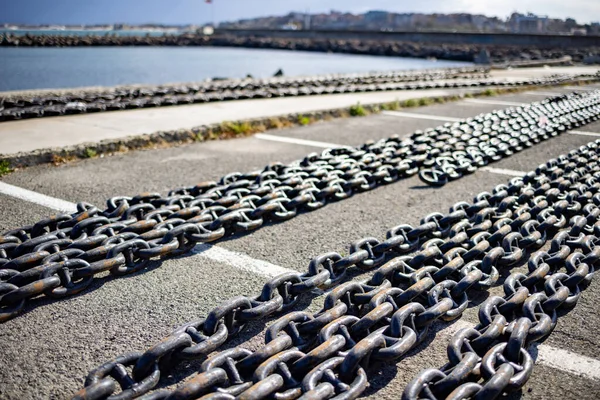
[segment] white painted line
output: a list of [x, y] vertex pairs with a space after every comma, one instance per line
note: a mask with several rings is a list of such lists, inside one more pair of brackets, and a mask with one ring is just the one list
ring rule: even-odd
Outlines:
[[589, 136], [600, 137], [600, 133], [593, 132], [579, 131], [569, 131], [569, 134], [580, 135], [585, 136]]
[[536, 362], [550, 367], [577, 375], [582, 375], [592, 380], [600, 380], [600, 361], [592, 358], [574, 353], [567, 350], [561, 349], [551, 346], [542, 344], [537, 346], [538, 355], [537, 356]]
[[452, 122], [456, 122], [463, 121], [463, 119], [448, 117], [428, 115], [422, 114], [393, 111], [382, 111], [381, 114], [393, 116], [402, 117], [422, 119], [439, 121]]
[[[537, 349], [537, 357], [535, 361], [538, 364], [545, 365], [558, 370], [582, 376], [592, 380], [600, 380], [600, 361], [595, 359], [551, 346], [543, 344], [535, 344], [530, 348]], [[441, 333], [447, 336], [450, 336], [462, 329], [476, 327], [473, 323], [460, 319], [445, 328]]]
[[23, 200], [66, 213], [73, 213], [77, 212], [76, 204], [66, 201], [48, 196], [32, 191], [15, 186], [0, 181], [0, 193]]
[[481, 170], [492, 173], [511, 176], [522, 177], [526, 175], [526, 172], [508, 169], [504, 169], [488, 167], [482, 167]]
[[272, 135], [266, 134], [258, 133], [253, 136], [258, 139], [265, 140], [287, 143], [295, 144], [314, 147], [325, 148], [330, 148], [349, 147], [347, 146], [338, 144], [308, 140]]
[[595, 91], [599, 89], [597, 88], [591, 88], [579, 86], [566, 86], [563, 88], [576, 91], [578, 90]]
[[516, 106], [520, 107], [528, 105], [526, 103], [508, 102], [509, 101], [494, 100], [472, 99], [468, 98], [463, 100], [464, 101], [469, 103], [478, 104], [495, 105]]
[[213, 245], [200, 243], [193, 249], [192, 253], [201, 255], [201, 256], [211, 260], [223, 263], [237, 269], [253, 273], [270, 278], [274, 277], [281, 274], [293, 272], [299, 272], [294, 270], [282, 267], [260, 260], [252, 258], [244, 254], [231, 251]]
[[559, 96], [565, 93], [555, 92], [537, 91], [529, 91], [531, 92], [526, 92], [523, 94], [532, 95], [538, 95], [546, 97], [549, 96]]

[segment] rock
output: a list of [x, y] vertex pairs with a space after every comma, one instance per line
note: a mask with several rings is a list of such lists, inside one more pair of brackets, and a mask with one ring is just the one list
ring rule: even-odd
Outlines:
[[583, 63], [586, 64], [600, 64], [600, 54], [589, 54], [583, 57]]
[[477, 64], [484, 64], [486, 65], [491, 64], [491, 60], [489, 51], [486, 49], [482, 49], [476, 57], [475, 56], [474, 62]]

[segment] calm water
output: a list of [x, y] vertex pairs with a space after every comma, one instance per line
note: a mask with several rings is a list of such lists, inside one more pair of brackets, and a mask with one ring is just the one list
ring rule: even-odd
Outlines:
[[287, 76], [321, 74], [434, 68], [469, 65], [469, 63], [417, 59], [274, 50], [200, 47], [96, 47], [92, 48], [0, 48], [0, 91], [14, 90], [92, 86], [110, 86], [128, 84], [159, 84], [177, 82], [192, 82], [214, 77], [240, 78], [250, 74], [256, 77], [270, 77], [281, 67]]

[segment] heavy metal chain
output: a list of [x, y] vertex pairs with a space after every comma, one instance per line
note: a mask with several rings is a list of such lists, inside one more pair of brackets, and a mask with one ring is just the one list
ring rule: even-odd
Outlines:
[[[534, 363], [529, 346], [546, 338], [554, 329], [558, 321], [558, 311], [570, 310], [575, 306], [583, 290], [588, 287], [594, 275], [596, 265], [600, 259], [598, 208], [600, 199], [596, 193], [582, 202], [581, 195], [585, 196], [591, 192], [576, 194], [582, 187], [575, 187], [565, 216], [571, 216], [567, 227], [555, 235], [549, 252], [539, 251], [528, 261], [529, 274], [513, 273], [504, 282], [504, 296], [492, 296], [483, 303], [479, 310], [479, 323], [476, 327], [459, 330], [451, 339], [447, 349], [449, 362], [439, 369], [428, 369], [421, 372], [406, 388], [402, 396], [403, 400], [426, 399], [493, 399], [503, 394], [519, 390], [525, 385], [532, 374]], [[595, 186], [600, 176], [599, 169], [595, 167], [593, 177], [588, 175], [588, 184], [593, 180]], [[567, 178], [562, 181], [554, 180], [559, 185], [569, 185], [573, 181]]]
[[197, 92], [220, 92], [247, 89], [245, 88], [257, 89], [263, 87], [280, 88], [306, 86], [325, 86], [349, 84], [365, 84], [399, 82], [409, 82], [442, 80], [462, 78], [473, 78], [488, 77], [489, 68], [481, 67], [465, 67], [461, 68], [449, 68], [425, 70], [337, 74], [297, 77], [274, 77], [266, 79], [238, 79], [216, 80], [190, 84], [168, 85], [159, 85], [140, 88], [134, 87], [119, 87], [80, 93], [81, 91], [66, 92], [61, 95], [49, 93], [36, 96], [30, 95], [8, 95], [2, 99], [10, 101], [9, 106], [17, 106], [19, 101], [25, 105], [41, 105], [60, 104], [62, 100], [71, 101], [89, 101], [95, 98], [103, 98], [110, 101], [116, 97], [127, 98], [135, 98], [147, 96], [187, 94]]
[[[128, 353], [100, 366], [89, 374], [85, 388], [74, 397], [78, 399], [112, 398], [175, 399], [254, 399], [270, 397], [285, 399], [357, 398], [367, 385], [367, 371], [371, 364], [399, 359], [421, 341], [434, 321], [458, 319], [469, 305], [469, 292], [487, 289], [498, 282], [500, 269], [510, 268], [529, 259], [530, 274], [513, 273], [504, 283], [506, 298], [492, 296], [480, 307], [480, 328], [460, 331], [449, 347], [450, 363], [440, 371], [428, 370], [407, 388], [406, 398], [437, 398], [458, 387], [455, 398], [479, 393], [481, 399], [523, 386], [530, 374], [533, 363], [523, 348], [527, 340], [539, 340], [551, 332], [556, 322], [556, 308], [574, 306], [580, 292], [591, 279], [595, 263], [600, 259], [597, 234], [600, 224], [600, 146], [598, 141], [549, 162], [529, 174], [476, 196], [473, 203], [459, 202], [446, 215], [435, 213], [424, 218], [418, 227], [402, 225], [389, 230], [385, 241], [365, 237], [353, 244], [350, 256], [343, 258], [337, 253], [324, 254], [312, 260], [308, 274], [284, 274], [267, 283], [258, 297], [235, 297], [215, 308], [206, 318], [183, 326], [144, 353]], [[239, 346], [206, 357], [249, 322], [291, 308], [301, 296], [317, 287], [327, 288], [340, 281], [350, 265], [367, 270], [390, 259], [368, 281], [343, 283], [326, 296], [323, 309], [314, 315], [304, 312], [290, 312], [274, 322], [267, 330], [265, 346], [253, 352]], [[146, 395], [179, 361], [205, 359], [197, 376], [173, 390], [161, 390]], [[553, 235], [550, 252], [531, 253], [544, 246]], [[482, 385], [471, 382], [481, 378], [489, 380]], [[568, 274], [555, 271], [564, 266]], [[399, 256], [417, 249], [412, 256]]]
[[[425, 81], [414, 81], [414, 76], [387, 76], [371, 78], [348, 78], [304, 80], [289, 82], [250, 83], [246, 82], [238, 83], [195, 85], [188, 87], [148, 89], [122, 89], [116, 93], [60, 96], [50, 96], [31, 98], [14, 98], [0, 99], [0, 121], [50, 116], [131, 109], [244, 99], [349, 93], [378, 91], [493, 86], [509, 87], [533, 85], [537, 86], [554, 85], [578, 81], [582, 79], [595, 79], [598, 75], [555, 75], [546, 77], [511, 80], [491, 78], [485, 75], [461, 76], [451, 73], [434, 73], [424, 75]], [[445, 79], [431, 80], [438, 75], [446, 76]]]
[[349, 147], [326, 150], [320, 155], [312, 154], [301, 160], [287, 165], [273, 164], [258, 172], [228, 174], [218, 182], [205, 182], [194, 186], [175, 189], [164, 197], [157, 193], [144, 193], [134, 197], [114, 197], [108, 200], [106, 209], [100, 210], [87, 203], [78, 203], [78, 212], [71, 215], [59, 214], [31, 225], [5, 232], [0, 238], [0, 322], [19, 314], [27, 300], [42, 294], [57, 298], [73, 295], [88, 287], [95, 276], [107, 271], [117, 276], [143, 270], [153, 258], [186, 253], [198, 243], [214, 242], [226, 236], [259, 228], [267, 221], [283, 221], [294, 217], [298, 212], [315, 210], [332, 201], [342, 200], [358, 192], [370, 190], [380, 185], [388, 184], [421, 171], [422, 179], [429, 166], [440, 166], [442, 173], [435, 178], [425, 178], [429, 183], [458, 178], [482, 166], [572, 128], [596, 120], [600, 115], [600, 92], [591, 92], [583, 95], [562, 96], [521, 108], [491, 113], [423, 132], [416, 132], [409, 138], [394, 137], [354, 148]]
[[22, 119], [36, 117], [150, 107], [240, 99], [335, 93], [341, 93], [354, 90], [348, 89], [355, 85], [363, 85], [364, 91], [385, 90], [381, 85], [403, 82], [427, 82], [454, 81], [459, 79], [472, 81], [489, 78], [486, 68], [476, 67], [433, 70], [419, 71], [355, 74], [327, 75], [314, 77], [211, 81], [194, 84], [132, 88], [125, 87], [93, 92], [76, 92], [57, 94], [52, 93], [32, 95], [11, 95], [0, 98], [0, 120]]

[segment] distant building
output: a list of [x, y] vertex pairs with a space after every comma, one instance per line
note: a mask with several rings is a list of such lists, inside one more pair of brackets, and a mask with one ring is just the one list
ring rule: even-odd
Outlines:
[[312, 29], [311, 28], [311, 15], [307, 13], [307, 14], [304, 15], [303, 28], [303, 29], [308, 30]]
[[393, 27], [392, 21], [394, 16], [390, 13], [385, 11], [370, 11], [364, 14], [364, 22], [366, 27], [374, 29], [389, 29]]
[[393, 19], [393, 23], [396, 27], [401, 28], [407, 28], [411, 26], [413, 14], [409, 13], [410, 14], [398, 14], [394, 15]]
[[549, 18], [546, 16], [538, 16], [534, 14], [530, 13], [525, 15], [517, 13], [513, 13], [509, 19], [509, 23], [511, 27], [513, 32], [518, 33], [542, 33], [546, 31], [548, 24]]
[[219, 26], [223, 28], [252, 29], [302, 29], [375, 30], [402, 30], [460, 32], [510, 32], [528, 34], [544, 33], [583, 34], [584, 29], [588, 35], [600, 35], [600, 28], [599, 23], [581, 25], [571, 18], [562, 19], [550, 18], [529, 13], [525, 14], [513, 13], [507, 20], [478, 14], [460, 13], [443, 14], [439, 13], [430, 14], [416, 13], [395, 13], [378, 10], [374, 10], [359, 14], [346, 13], [332, 10], [326, 13], [291, 12], [285, 15], [261, 17], [221, 23]]

